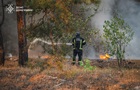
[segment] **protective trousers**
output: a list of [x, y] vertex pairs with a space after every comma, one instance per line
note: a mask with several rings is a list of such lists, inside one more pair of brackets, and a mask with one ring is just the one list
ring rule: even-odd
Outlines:
[[77, 63], [76, 62], [76, 57], [78, 54], [78, 64], [80, 60], [81, 62], [82, 58], [83, 51], [79, 49], [74, 49], [73, 52], [73, 64]]

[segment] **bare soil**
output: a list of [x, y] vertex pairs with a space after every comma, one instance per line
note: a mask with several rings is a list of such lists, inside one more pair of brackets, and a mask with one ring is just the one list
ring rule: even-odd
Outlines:
[[[46, 60], [36, 60], [30, 59], [30, 64], [25, 67], [19, 67], [18, 65], [18, 61], [16, 60], [6, 60], [5, 65], [6, 66], [0, 66], [0, 90], [140, 90], [140, 60], [132, 60], [127, 61], [124, 63], [124, 67], [120, 68], [118, 68], [116, 60], [108, 61], [92, 60], [91, 65], [96, 67], [94, 70], [90, 71], [85, 70], [83, 67], [74, 65], [75, 66], [71, 65], [69, 61], [67, 63], [63, 63], [63, 69], [59, 69], [56, 67], [49, 68], [48, 66], [44, 66], [44, 64], [48, 61]], [[43, 62], [41, 63], [38, 62]]]

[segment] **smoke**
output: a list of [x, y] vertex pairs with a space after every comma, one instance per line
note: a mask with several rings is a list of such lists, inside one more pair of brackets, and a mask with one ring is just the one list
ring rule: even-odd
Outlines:
[[101, 35], [103, 32], [103, 25], [105, 20], [109, 20], [113, 15], [113, 13], [116, 9], [118, 12], [118, 14], [122, 16], [124, 20], [128, 23], [134, 32], [135, 33], [134, 36], [133, 40], [130, 43], [126, 49], [126, 58], [129, 59], [140, 59], [140, 38], [139, 40], [140, 36], [140, 30], [139, 32], [140, 26], [140, 2], [137, 1], [139, 0], [101, 0], [101, 3], [98, 10], [97, 14], [93, 17], [91, 22], [93, 27], [95, 27], [101, 30]]
[[133, 30], [134, 32], [134, 37], [132, 41], [131, 40], [130, 44], [126, 49], [126, 57], [129, 58], [136, 59], [140, 59], [140, 42], [139, 44], [140, 40], [140, 2], [137, 1], [139, 0], [120, 0], [118, 4], [118, 12], [130, 26]]
[[[93, 18], [92, 16], [90, 23], [91, 21], [91, 28], [95, 28], [99, 29], [101, 34], [103, 33], [103, 25], [105, 20], [108, 20], [112, 17], [113, 13], [113, 8], [111, 7], [114, 7], [115, 1], [116, 0], [101, 0], [101, 2], [97, 11], [94, 10], [97, 8], [93, 3], [92, 6], [96, 8], [93, 10], [89, 10], [91, 11], [86, 12], [86, 17], [90, 16], [88, 15], [93, 15], [94, 14]], [[86, 52], [85, 56], [92, 59], [98, 59], [99, 57], [99, 52], [96, 52], [94, 48], [92, 47], [94, 46], [87, 45], [85, 52]], [[90, 5], [89, 7], [91, 7]]]
[[93, 26], [94, 27], [95, 27], [101, 30], [101, 34], [103, 29], [102, 27], [104, 23], [105, 20], [109, 20], [112, 16], [113, 12], [113, 8], [112, 7], [114, 6], [115, 2], [115, 0], [101, 0], [101, 3], [97, 12], [94, 17], [93, 17], [91, 22]]

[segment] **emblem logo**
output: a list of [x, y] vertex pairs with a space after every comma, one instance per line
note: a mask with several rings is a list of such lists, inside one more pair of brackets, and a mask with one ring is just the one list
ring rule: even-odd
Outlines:
[[12, 13], [15, 11], [14, 5], [12, 4], [8, 4], [7, 8], [6, 6], [6, 11], [11, 14]]

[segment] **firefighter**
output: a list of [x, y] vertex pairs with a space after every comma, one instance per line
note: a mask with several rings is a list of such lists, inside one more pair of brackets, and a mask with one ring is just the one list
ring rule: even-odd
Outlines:
[[86, 41], [81, 37], [79, 32], [77, 32], [75, 37], [72, 39], [73, 53], [73, 62], [72, 63], [73, 65], [76, 64], [76, 57], [78, 54], [78, 64], [80, 64], [80, 62], [82, 59], [83, 49], [83, 45], [87, 44], [86, 43]]

